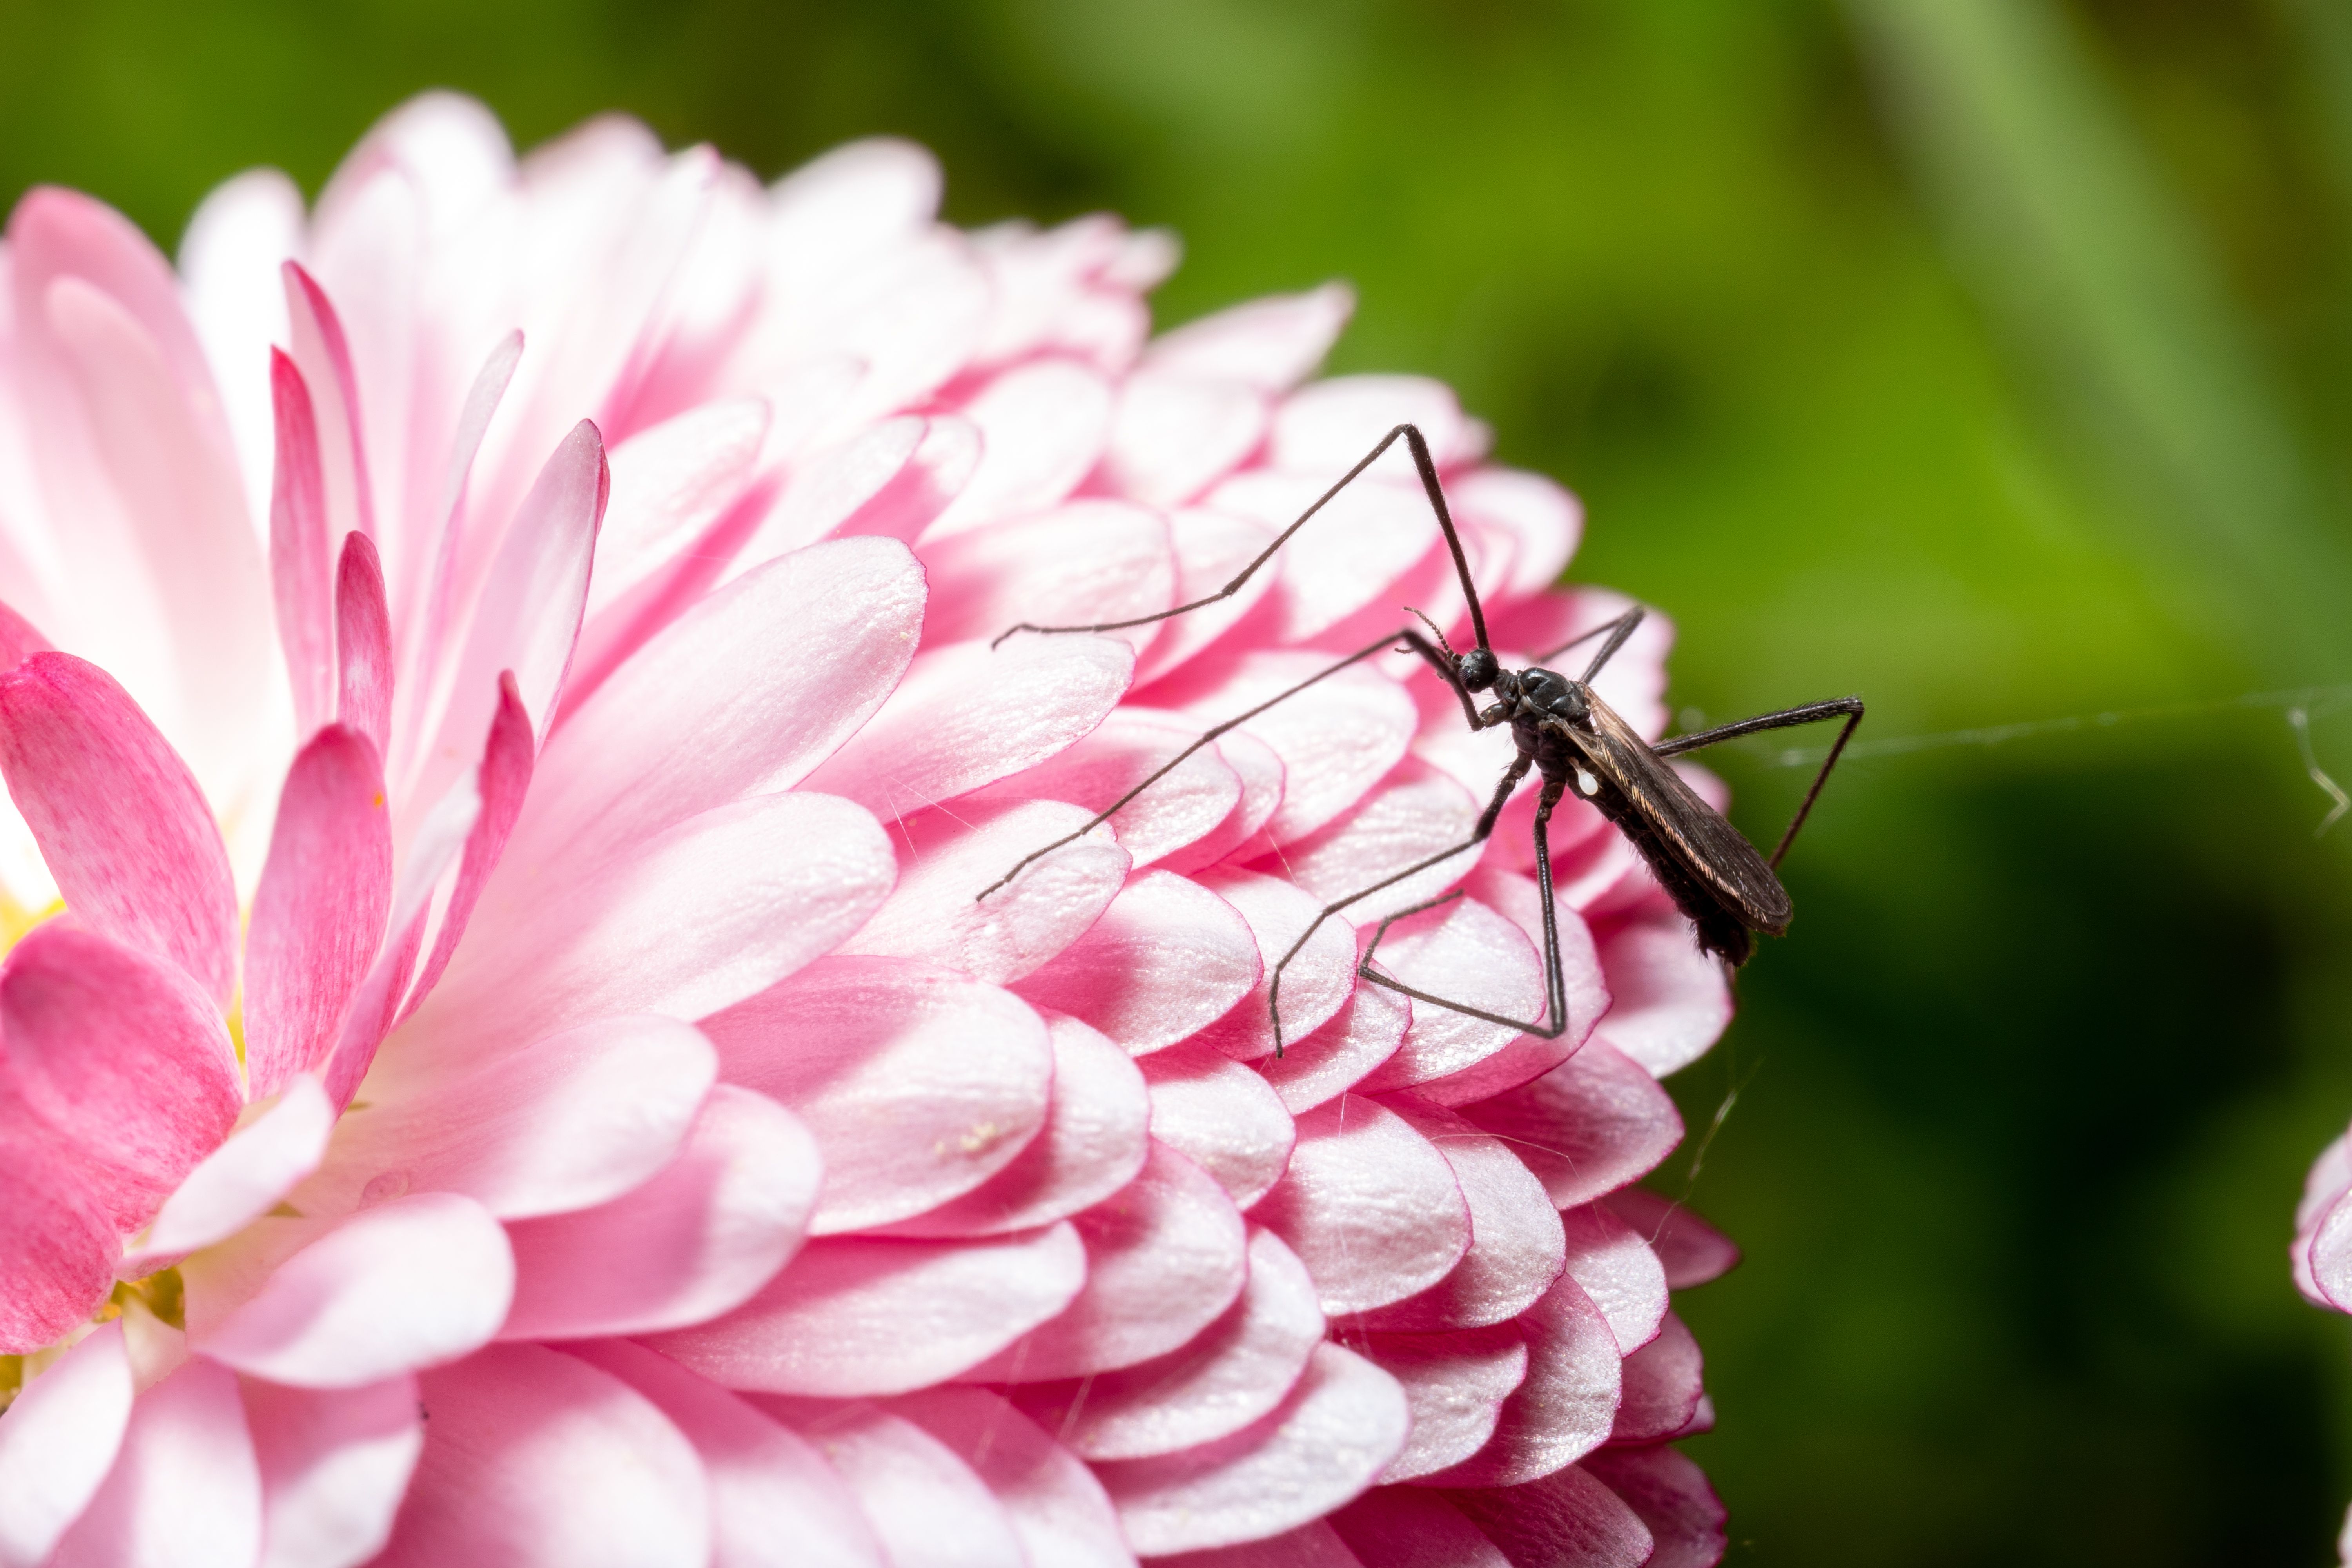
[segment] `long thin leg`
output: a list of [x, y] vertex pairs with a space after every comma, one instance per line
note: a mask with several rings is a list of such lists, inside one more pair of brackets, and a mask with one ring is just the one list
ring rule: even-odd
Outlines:
[[1023, 622], [1000, 634], [992, 646], [1020, 631], [1051, 634], [1115, 631], [1158, 622], [1230, 598], [1312, 518], [1402, 437], [1405, 441], [1452, 556], [1466, 599], [1478, 647], [1488, 648], [1489, 643], [1482, 605], [1471, 574], [1464, 547], [1447, 505], [1427, 443], [1416, 426], [1409, 423], [1397, 426], [1220, 590], [1204, 597], [1154, 614], [1113, 622], [1079, 626], [1042, 626]]
[[1864, 714], [1864, 702], [1857, 696], [1813, 702], [1736, 721], [1659, 742], [1653, 750], [1661, 757], [1678, 755], [1745, 735], [1807, 724], [1842, 716], [1846, 720], [1796, 813], [1768, 861], [1775, 869], [1788, 852], [1843, 752]]
[[1005, 875], [974, 896], [977, 902], [1013, 881], [1027, 866], [1046, 855], [1084, 837], [1215, 739], [1347, 668], [1390, 648], [1401, 641], [1432, 665], [1456, 692], [1473, 728], [1484, 727], [1469, 694], [1461, 685], [1452, 661], [1416, 630], [1406, 627], [1342, 658], [1314, 675], [1244, 712], [1211, 727], [1176, 754], [1078, 828], [1022, 858]]
[[1274, 1026], [1276, 1058], [1282, 1058], [1285, 1041], [1278, 1009], [1279, 990], [1284, 972], [1324, 922], [1352, 904], [1479, 845], [1487, 838], [1509, 798], [1534, 763], [1532, 754], [1521, 752], [1509, 765], [1471, 836], [1463, 841], [1416, 862], [1347, 897], [1324, 906], [1277, 963], [1269, 984], [1268, 1005]]
[[1580, 679], [1589, 685], [1631, 637], [1647, 614], [1646, 607], [1637, 604], [1614, 619], [1536, 656], [1535, 663], [1539, 665], [1596, 637], [1607, 635], [1607, 640], [1590, 663]]
[[1547, 1039], [1557, 1038], [1569, 1025], [1564, 976], [1554, 901], [1554, 887], [1548, 849], [1548, 826], [1553, 809], [1563, 794], [1564, 784], [1546, 781], [1535, 819], [1534, 838], [1544, 932], [1548, 1022], [1526, 1023], [1430, 994], [1371, 971], [1371, 959], [1394, 921], [1460, 897], [1460, 889], [1384, 918], [1359, 963], [1359, 974], [1364, 979], [1421, 1001]]

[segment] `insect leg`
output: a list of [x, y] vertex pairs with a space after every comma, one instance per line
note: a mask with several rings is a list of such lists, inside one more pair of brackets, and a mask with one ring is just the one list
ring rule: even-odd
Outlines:
[[1806, 819], [1831, 773], [1864, 713], [1864, 700], [1857, 696], [1813, 702], [1743, 720], [1659, 742], [1652, 749], [1661, 757], [1681, 754], [1744, 735], [1817, 722], [1842, 716], [1846, 720], [1799, 808], [1768, 862], [1777, 868]]
[[1466, 598], [1478, 647], [1490, 647], [1481, 603], [1473, 582], [1465, 550], [1447, 505], [1427, 443], [1416, 426], [1408, 423], [1393, 427], [1369, 453], [1328, 489], [1221, 589], [1202, 598], [1154, 614], [1108, 623], [1066, 626], [1043, 626], [1020, 622], [994, 639], [997, 644], [1017, 632], [1053, 634], [1115, 631], [1158, 622], [1230, 598], [1314, 516], [1402, 437], [1406, 444], [1453, 559]]
[[1534, 662], [1542, 666], [1559, 654], [1605, 634], [1608, 639], [1591, 662], [1581, 679], [1589, 685], [1629, 638], [1647, 614], [1646, 606], [1635, 605], [1616, 618], [1536, 656]]
[[[1282, 1056], [1284, 1042], [1278, 1010], [1279, 989], [1283, 973], [1324, 921], [1360, 900], [1480, 845], [1489, 835], [1509, 798], [1534, 763], [1532, 754], [1521, 752], [1510, 764], [1469, 838], [1432, 855], [1348, 896], [1324, 906], [1276, 963], [1269, 986], [1268, 1004], [1276, 1037], [1277, 1059]], [[1415, 907], [1416, 910], [1442, 903], [1457, 892]]]
[[1011, 883], [1030, 863], [1084, 837], [1215, 739], [1347, 668], [1390, 648], [1400, 642], [1421, 656], [1441, 673], [1457, 693], [1474, 727], [1480, 726], [1472, 700], [1448, 659], [1419, 632], [1407, 627], [1342, 658], [1302, 681], [1244, 712], [1214, 725], [1078, 828], [1024, 857], [1003, 877], [975, 896], [976, 902]]
[[1423, 1002], [1547, 1039], [1557, 1038], [1569, 1026], [1563, 963], [1559, 946], [1548, 844], [1548, 827], [1551, 813], [1563, 793], [1564, 784], [1547, 780], [1538, 804], [1533, 833], [1543, 919], [1548, 1022], [1527, 1023], [1433, 994], [1372, 972], [1371, 960], [1391, 925], [1397, 921], [1461, 897], [1459, 889], [1384, 918], [1360, 962], [1359, 973], [1363, 979]]

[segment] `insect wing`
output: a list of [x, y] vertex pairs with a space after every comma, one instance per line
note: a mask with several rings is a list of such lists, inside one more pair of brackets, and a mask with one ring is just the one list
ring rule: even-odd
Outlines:
[[1777, 936], [1784, 931], [1794, 910], [1787, 892], [1762, 857], [1740, 832], [1696, 795], [1665, 761], [1656, 756], [1631, 726], [1588, 689], [1587, 693], [1596, 733], [1570, 732], [1591, 763], [1646, 817], [1678, 860], [1753, 928]]

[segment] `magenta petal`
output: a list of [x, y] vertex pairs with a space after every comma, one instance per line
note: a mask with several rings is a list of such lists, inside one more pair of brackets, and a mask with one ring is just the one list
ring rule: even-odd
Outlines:
[[1439, 1151], [1394, 1111], [1375, 1100], [1350, 1095], [1302, 1115], [1287, 1175], [1254, 1211], [1254, 1217], [1291, 1246], [1315, 1278], [1324, 1310], [1335, 1315], [1369, 1310], [1417, 1293], [1444, 1278], [1462, 1259], [1471, 1242], [1470, 1215], [1451, 1167]]
[[1296, 1138], [1295, 1124], [1277, 1096], [1258, 1074], [1193, 1040], [1144, 1058], [1143, 1072], [1150, 1086], [1152, 1135], [1213, 1176], [1239, 1208], [1249, 1208], [1282, 1178]]
[[831, 1407], [762, 1397], [752, 1402], [796, 1424], [821, 1449], [873, 1530], [889, 1568], [1032, 1568], [1009, 1514], [986, 1484], [948, 1445], [911, 1421], [867, 1404]]
[[365, 533], [346, 534], [337, 574], [334, 606], [334, 632], [337, 680], [336, 718], [371, 741], [380, 759], [387, 755], [394, 677], [386, 589], [376, 551]]
[[833, 1397], [853, 1397], [901, 1393], [956, 1376], [1057, 1314], [1075, 1298], [1085, 1283], [1086, 1252], [1074, 1226], [1066, 1223], [1001, 1240], [941, 1243], [836, 1237], [812, 1244], [779, 1276], [741, 1308], [714, 1321], [653, 1338], [653, 1348], [728, 1387]]
[[112, 1468], [91, 1502], [62, 1541], [55, 1561], [58, 1568], [121, 1564], [206, 1568], [246, 1568], [257, 1562], [261, 1549], [262, 1494], [257, 1461], [234, 1375], [223, 1368], [198, 1359], [187, 1363], [137, 1399]]
[[1091, 1469], [997, 1394], [976, 1389], [934, 1387], [891, 1401], [891, 1412], [915, 1423], [958, 1455], [986, 1483], [1007, 1515], [1033, 1568], [1129, 1568], [1135, 1563], [1108, 1499]]
[[1140, 1177], [1109, 1199], [1076, 1217], [1075, 1224], [1087, 1250], [1085, 1285], [1061, 1314], [962, 1376], [972, 1382], [1015, 1382], [1069, 1378], [1130, 1366], [1179, 1349], [1217, 1320], [1240, 1295], [1246, 1275], [1245, 1233], [1241, 1216], [1218, 1185], [1197, 1167], [1164, 1145], [1155, 1143]]
[[241, 1389], [261, 1473], [265, 1531], [264, 1568], [352, 1568], [373, 1557], [386, 1542], [425, 1440], [416, 1379], [404, 1374], [353, 1389], [308, 1390], [247, 1379]]
[[1015, 991], [1040, 1007], [1076, 1016], [1137, 1056], [1167, 1047], [1207, 1026], [1239, 1003], [1257, 982], [1262, 969], [1256, 943], [1241, 914], [1222, 899], [1175, 873], [1152, 869], [1135, 877], [1087, 933], [1055, 959], [1015, 984]]
[[218, 1013], [174, 965], [64, 921], [37, 928], [17, 945], [0, 972], [0, 1024], [16, 1084], [31, 1111], [68, 1142], [74, 1163], [89, 1173], [92, 1193], [117, 1227], [127, 1232], [144, 1227], [170, 1192], [231, 1131], [244, 1102], [231, 1042]]
[[88, 1319], [110, 1292], [121, 1244], [116, 1226], [72, 1173], [58, 1170], [47, 1136], [29, 1128], [30, 1114], [15, 1097], [0, 1087], [0, 1115], [8, 1119], [0, 1145], [0, 1354], [22, 1354], [48, 1346]]
[[1283, 1058], [1260, 1060], [1255, 1067], [1294, 1115], [1301, 1114], [1348, 1091], [1376, 1070], [1401, 1047], [1411, 1016], [1411, 1002], [1398, 994], [1376, 985], [1360, 984], [1348, 1003], [1333, 1019], [1304, 1039], [1287, 1044]]
[[1496, 1545], [1441, 1495], [1421, 1489], [1381, 1487], [1371, 1490], [1332, 1516], [1330, 1523], [1367, 1568], [1514, 1568]]
[[1392, 1106], [1439, 1150], [1452, 1168], [1470, 1212], [1473, 1241], [1462, 1261], [1442, 1280], [1424, 1292], [1358, 1318], [1357, 1326], [1373, 1329], [1423, 1331], [1475, 1328], [1517, 1317], [1548, 1292], [1565, 1267], [1563, 1224], [1541, 1185], [1507, 1145], [1452, 1114], [1406, 1102]]
[[[1462, 898], [1426, 913], [1399, 921], [1379, 950], [1376, 962], [1407, 984], [1507, 1017], [1534, 1021], [1545, 1011], [1545, 979], [1540, 954], [1516, 923], [1473, 898]], [[1416, 1004], [1402, 1048], [1363, 1083], [1368, 1091], [1410, 1087], [1475, 1068], [1508, 1048], [1521, 1032], [1445, 1007]]]
[[1242, 1296], [1217, 1321], [1173, 1353], [1122, 1370], [1063, 1382], [1025, 1384], [1011, 1391], [1016, 1404], [1076, 1452], [1091, 1460], [1126, 1459], [1172, 1453], [1225, 1437], [1271, 1413], [1304, 1372], [1311, 1353], [1323, 1339], [1325, 1321], [1306, 1268], [1277, 1237], [1259, 1228], [1250, 1235], [1248, 1280]]
[[822, 960], [791, 979], [704, 1021], [727, 1079], [773, 1097], [805, 1121], [824, 1153], [827, 1182], [811, 1228], [819, 1236], [867, 1228], [914, 1216], [972, 1191], [1015, 1159], [1044, 1125], [1052, 1092], [1053, 1050], [1045, 1026], [1030, 1007], [1005, 991], [904, 959], [835, 957]]
[[[1418, 723], [1417, 710], [1405, 689], [1366, 667], [1358, 666], [1331, 676], [1246, 723], [1245, 732], [1272, 749], [1285, 767], [1283, 801], [1264, 829], [1272, 844], [1287, 846], [1325, 826], [1360, 800], [1405, 755]], [[1204, 724], [1230, 720], [1328, 668], [1331, 658], [1323, 653], [1287, 651], [1251, 651], [1213, 674], [1196, 678], [1192, 668], [1170, 685], [1182, 688], [1182, 710]], [[1336, 898], [1356, 887], [1329, 891], [1301, 879], [1318, 897]]]
[[1230, 1545], [1276, 1534], [1316, 1520], [1365, 1489], [1402, 1447], [1411, 1425], [1407, 1402], [1396, 1382], [1361, 1357], [1327, 1342], [1317, 1349], [1305, 1375], [1273, 1413], [1226, 1438], [1166, 1456], [1097, 1464], [1097, 1472], [1118, 1508], [1130, 1544], [1147, 1557]]
[[653, 1178], [614, 1202], [585, 1211], [510, 1223], [507, 1228], [518, 1271], [514, 1304], [500, 1334], [505, 1339], [562, 1339], [647, 1332], [703, 1321], [738, 1306], [770, 1279], [802, 1243], [822, 1172], [814, 1142], [795, 1118], [766, 1097], [723, 1084], [710, 1090], [679, 1157]]
[[237, 909], [226, 855], [209, 807], [187, 767], [125, 691], [99, 668], [63, 653], [41, 653], [0, 679], [0, 770], [69, 907], [94, 931], [173, 959], [216, 1003], [226, 1005], [235, 987]]
[[27, 619], [5, 604], [0, 604], [0, 669], [13, 669], [35, 654], [50, 650], [52, 645]]
[[[1548, 1073], [1576, 1053], [1612, 1005], [1591, 933], [1579, 913], [1558, 900], [1555, 909], [1566, 985], [1569, 1028], [1554, 1040], [1522, 1034], [1496, 1052], [1464, 1068], [1416, 1086], [1421, 1098], [1455, 1107], [1493, 1097]], [[1529, 941], [1530, 950], [1540, 955], [1542, 937], [1540, 905], [1533, 878], [1499, 868], [1490, 858], [1473, 873], [1467, 883], [1470, 894], [1515, 922]]]
[[1664, 1317], [1657, 1336], [1623, 1360], [1623, 1394], [1611, 1437], [1612, 1444], [1634, 1445], [1661, 1441], [1684, 1430], [1695, 1416], [1703, 1393], [1703, 1356], [1697, 1342], [1679, 1318], [1670, 1311]]
[[1579, 1468], [1570, 1467], [1522, 1485], [1490, 1490], [1466, 1490], [1449, 1493], [1450, 1500], [1501, 1547], [1513, 1563], [1555, 1565], [1559, 1568], [1640, 1568], [1654, 1562], [1654, 1541], [1640, 1518], [1616, 1493]]
[[536, 1345], [496, 1346], [422, 1378], [425, 1443], [390, 1545], [379, 1563], [389, 1568], [498, 1563], [513, 1568], [706, 1568], [711, 1550], [708, 1481], [690, 1445], [651, 1402], [614, 1378], [576, 1359]]
[[1492, 1439], [1478, 1453], [1450, 1470], [1425, 1479], [1428, 1484], [1454, 1487], [1513, 1486], [1558, 1470], [1599, 1447], [1609, 1436], [1622, 1394], [1622, 1357], [1606, 1319], [1571, 1277], [1563, 1276], [1544, 1299], [1516, 1321], [1529, 1348], [1526, 1378], [1505, 1403]]
[[120, 1321], [100, 1325], [40, 1375], [24, 1385], [0, 1425], [0, 1568], [40, 1568], [67, 1530], [88, 1506], [115, 1462], [133, 1407], [132, 1371]]
[[[1318, 900], [1333, 901], [1358, 894], [1470, 838], [1481, 805], [1455, 778], [1418, 757], [1408, 757], [1333, 819], [1305, 837], [1284, 845], [1279, 867]], [[1348, 906], [1349, 920], [1363, 925], [1424, 903], [1439, 895], [1478, 862], [1478, 850], [1464, 850]]]
[[1590, 1457], [1579, 1467], [1607, 1485], [1642, 1519], [1656, 1543], [1647, 1568], [1714, 1568], [1727, 1551], [1727, 1513], [1698, 1466], [1674, 1449], [1660, 1446], [1638, 1448], [1610, 1448]]
[[1328, 1521], [1318, 1520], [1276, 1535], [1229, 1546], [1153, 1557], [1154, 1568], [1363, 1568], [1363, 1562]]
[[983, 1184], [961, 1197], [889, 1227], [892, 1234], [919, 1237], [988, 1237], [1052, 1224], [1110, 1197], [1140, 1173], [1149, 1149], [1148, 1128], [1156, 1113], [1143, 1077], [1131, 1058], [1106, 1037], [1075, 1019], [1056, 1016], [1047, 1022], [1054, 1052], [1053, 1088], [1045, 1124], [1013, 1160]]
[[320, 1163], [335, 1130], [336, 1115], [315, 1075], [300, 1074], [290, 1079], [276, 1102], [240, 1127], [198, 1164], [163, 1204], [136, 1250], [127, 1253], [116, 1269], [120, 1278], [136, 1279], [199, 1248], [225, 1240], [247, 1224], [270, 1211]]
[[1630, 1354], [1656, 1333], [1666, 1308], [1667, 1289], [1662, 1266], [1643, 1237], [1600, 1205], [1590, 1205], [1562, 1213], [1567, 1249], [1567, 1272], [1601, 1310], [1622, 1352]]
[[495, 1219], [475, 1203], [451, 1194], [425, 1194], [389, 1202], [354, 1215], [278, 1266], [258, 1291], [195, 1339], [194, 1347], [214, 1360], [253, 1375], [301, 1387], [352, 1388], [464, 1355], [489, 1340], [504, 1319], [513, 1292], [514, 1265], [504, 1234]]
[[1492, 1437], [1506, 1402], [1526, 1379], [1529, 1356], [1528, 1342], [1516, 1324], [1508, 1321], [1480, 1328], [1435, 1333], [1376, 1333], [1363, 1337], [1360, 1349], [1403, 1386], [1413, 1415], [1409, 1441], [1381, 1476], [1391, 1483], [1426, 1476], [1462, 1462], [1479, 1451]]
[[536, 746], [530, 721], [510, 670], [499, 676], [499, 694], [478, 770], [476, 794], [479, 803], [431, 952], [409, 993], [404, 1011], [414, 1012], [437, 984], [469, 924], [474, 910], [500, 858], [523, 805], [533, 775]]
[[274, 347], [270, 353], [270, 383], [276, 426], [276, 461], [270, 510], [270, 561], [279, 638], [292, 684], [298, 735], [307, 737], [333, 712], [335, 694], [332, 569], [318, 430], [310, 389], [293, 359]]
[[1684, 1128], [1673, 1100], [1653, 1077], [1597, 1038], [1547, 1076], [1494, 1099], [1459, 1108], [1467, 1120], [1504, 1139], [1544, 1184], [1555, 1205], [1573, 1207], [1629, 1184], [1655, 1167], [1680, 1141]]
[[1660, 1259], [1669, 1289], [1684, 1289], [1711, 1281], [1736, 1267], [1741, 1258], [1738, 1247], [1685, 1206], [1642, 1187], [1627, 1187], [1609, 1194], [1601, 1204], [1642, 1236]]
[[571, 1353], [624, 1382], [653, 1403], [694, 1447], [709, 1480], [714, 1568], [886, 1568], [878, 1543], [839, 1475], [805, 1438], [744, 1401], [659, 1356], [626, 1341], [606, 1340], [570, 1347]]
[[1290, 881], [1249, 871], [1221, 868], [1202, 873], [1199, 880], [1242, 912], [1260, 949], [1264, 979], [1245, 999], [1202, 1032], [1202, 1042], [1241, 1062], [1271, 1057], [1277, 1046], [1267, 997], [1276, 967], [1287, 956], [1279, 994], [1284, 1042], [1299, 1042], [1335, 1016], [1357, 988], [1356, 931], [1349, 921], [1337, 916], [1318, 921], [1319, 902]]
[[257, 1100], [277, 1093], [289, 1074], [319, 1066], [340, 1035], [350, 1001], [378, 950], [391, 900], [393, 874], [391, 830], [377, 754], [369, 741], [338, 723], [320, 730], [296, 757], [281, 795], [269, 853], [255, 898], [247, 949], [247, 1068], [251, 1093]]
[[1731, 995], [1723, 966], [1695, 945], [1688, 922], [1676, 913], [1667, 912], [1630, 922], [1611, 933], [1600, 945], [1600, 958], [1613, 1004], [1597, 1029], [1598, 1036], [1654, 1076], [1662, 1078], [1699, 1057], [1719, 1037], [1731, 1015]]

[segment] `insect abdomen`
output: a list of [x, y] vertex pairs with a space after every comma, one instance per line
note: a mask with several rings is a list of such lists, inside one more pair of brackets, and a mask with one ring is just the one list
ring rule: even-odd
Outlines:
[[1754, 952], [1752, 930], [1719, 900], [1711, 889], [1686, 868], [1643, 813], [1634, 810], [1622, 792], [1597, 778], [1591, 801], [1627, 837], [1681, 912], [1694, 922], [1698, 947], [1717, 954], [1736, 968], [1745, 964]]

